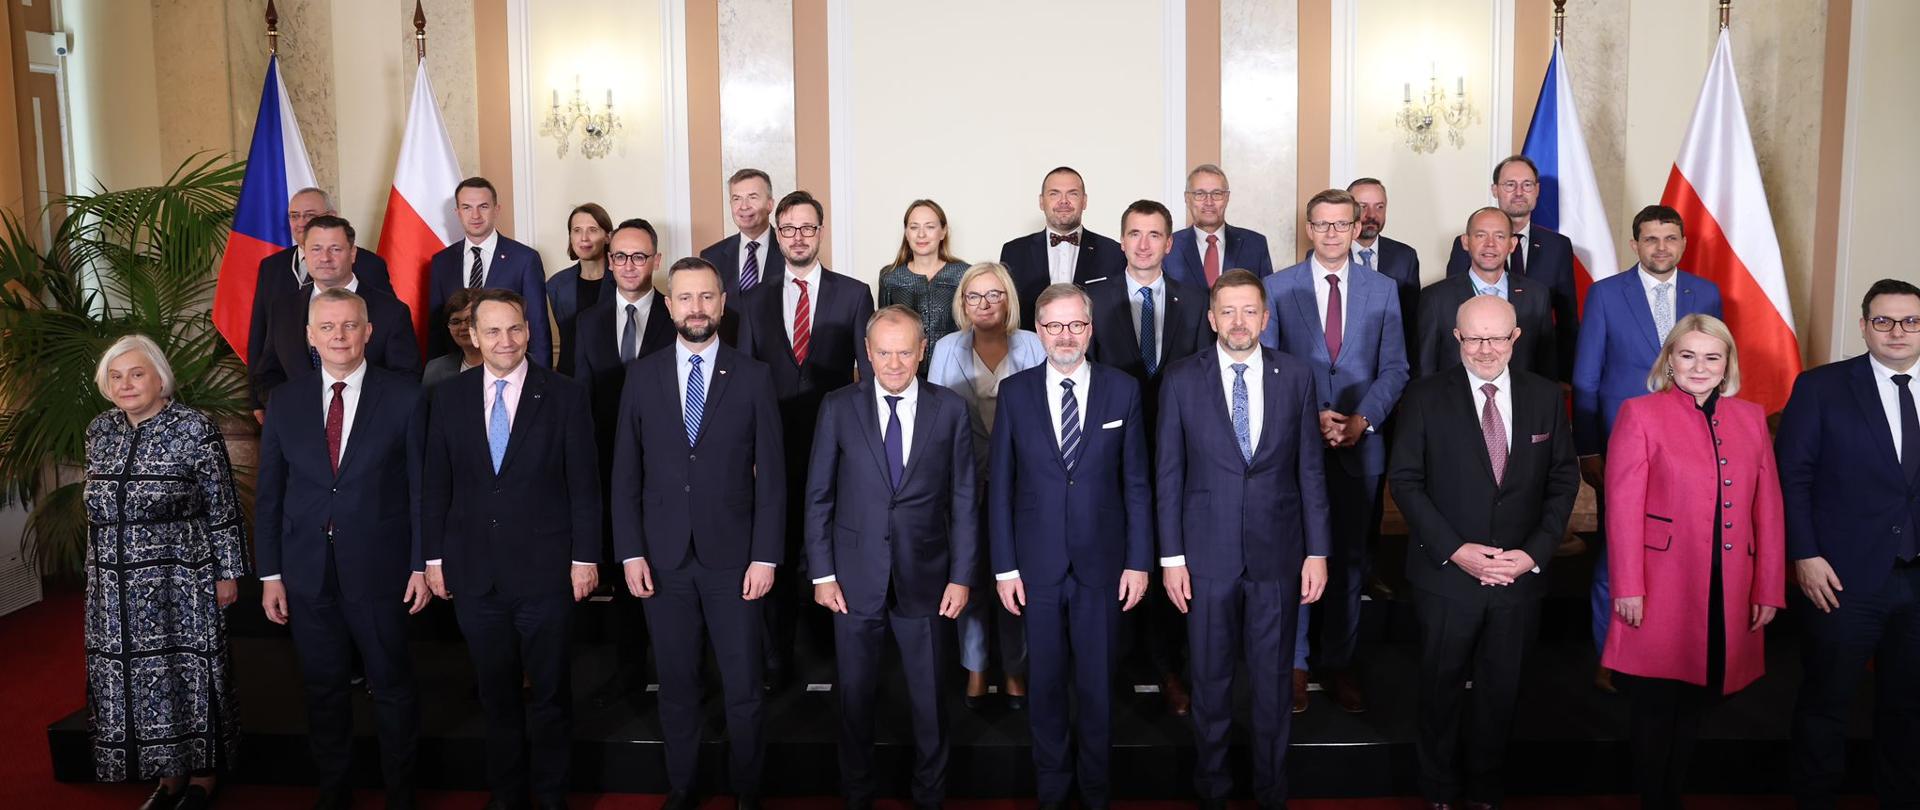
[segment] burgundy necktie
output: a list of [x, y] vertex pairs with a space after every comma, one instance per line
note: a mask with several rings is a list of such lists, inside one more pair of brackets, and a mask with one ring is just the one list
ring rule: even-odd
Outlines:
[[1050, 242], [1049, 247], [1053, 247], [1063, 242], [1075, 245], [1079, 245], [1079, 233], [1077, 231], [1064, 235], [1049, 233]]
[[1480, 387], [1486, 397], [1481, 416], [1481, 425], [1494, 480], [1497, 486], [1502, 483], [1509, 453], [1507, 436], [1495, 398], [1498, 388], [1492, 383], [1485, 383]]
[[796, 304], [792, 332], [793, 338], [792, 343], [793, 355], [796, 365], [805, 365], [810, 346], [810, 304], [808, 292], [808, 285], [806, 281], [795, 280], [795, 284], [799, 286], [799, 297]]
[[1218, 240], [1218, 235], [1208, 235], [1206, 239], [1207, 245], [1203, 260], [1203, 269], [1208, 287], [1211, 288], [1221, 273], [1219, 252], [1217, 244]]
[[332, 384], [333, 393], [327, 413], [325, 427], [332, 470], [336, 475], [339, 470], [343, 438], [344, 418], [343, 392], [347, 385], [345, 381], [337, 381]]
[[1337, 361], [1341, 347], [1343, 331], [1342, 314], [1343, 308], [1338, 274], [1329, 274], [1325, 277], [1330, 286], [1325, 321], [1325, 339], [1330, 362]]

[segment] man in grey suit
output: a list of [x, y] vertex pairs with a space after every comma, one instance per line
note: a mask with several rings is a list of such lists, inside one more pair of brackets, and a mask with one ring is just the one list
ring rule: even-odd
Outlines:
[[1302, 609], [1294, 665], [1294, 712], [1306, 710], [1310, 612], [1320, 619], [1320, 642], [1312, 647], [1313, 657], [1337, 705], [1349, 712], [1365, 712], [1365, 698], [1350, 668], [1357, 641], [1361, 590], [1368, 579], [1367, 526], [1386, 466], [1385, 441], [1374, 431], [1389, 416], [1409, 376], [1397, 289], [1394, 280], [1350, 261], [1352, 243], [1359, 224], [1360, 206], [1350, 193], [1332, 188], [1316, 194], [1307, 204], [1307, 225], [1313, 241], [1313, 253], [1298, 264], [1264, 280], [1271, 316], [1261, 342], [1312, 366], [1326, 454], [1325, 467], [1334, 528], [1327, 597], [1315, 611]]

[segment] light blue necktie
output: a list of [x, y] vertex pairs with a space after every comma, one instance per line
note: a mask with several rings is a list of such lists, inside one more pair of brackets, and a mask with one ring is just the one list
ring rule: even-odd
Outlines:
[[688, 374], [686, 386], [684, 416], [688, 447], [695, 446], [703, 417], [706, 394], [703, 373], [701, 368], [702, 356], [693, 355], [688, 359], [691, 366]]
[[1061, 398], [1061, 453], [1069, 473], [1075, 469], [1080, 455], [1082, 434], [1077, 399], [1073, 390], [1075, 383], [1073, 379], [1065, 379], [1060, 382], [1063, 391]]
[[510, 422], [504, 394], [508, 381], [504, 379], [496, 379], [494, 401], [490, 412], [488, 428], [488, 440], [493, 470], [497, 474], [500, 469], [507, 449], [510, 433]]
[[1673, 282], [1669, 281], [1654, 285], [1655, 294], [1654, 317], [1660, 342], [1664, 342], [1675, 324], [1675, 314], [1672, 296]]
[[1144, 287], [1138, 291], [1142, 300], [1138, 330], [1140, 352], [1144, 360], [1147, 374], [1151, 376], [1157, 373], [1158, 359], [1155, 306], [1152, 288]]
[[1359, 253], [1362, 266], [1370, 270], [1376, 269], [1373, 261], [1375, 250], [1371, 248], [1363, 248]]
[[1250, 422], [1250, 397], [1244, 374], [1248, 367], [1246, 363], [1234, 363], [1230, 367], [1235, 374], [1232, 390], [1231, 417], [1239, 447], [1243, 460], [1250, 463], [1252, 452]]

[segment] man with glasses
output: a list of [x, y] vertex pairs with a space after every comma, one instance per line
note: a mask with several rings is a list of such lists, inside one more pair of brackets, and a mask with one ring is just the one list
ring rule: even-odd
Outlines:
[[[1140, 385], [1123, 371], [1089, 361], [1086, 353], [1094, 332], [1089, 297], [1073, 284], [1054, 284], [1038, 295], [1036, 320], [1048, 362], [1009, 377], [1001, 386], [990, 449], [987, 514], [990, 560], [999, 599], [1007, 611], [1026, 620], [1030, 677], [1028, 701], [1040, 810], [1060, 810], [1076, 777], [1085, 808], [1103, 810], [1109, 806], [1113, 643], [1122, 612], [1133, 609], [1144, 597], [1152, 564], [1151, 483]], [[1077, 747], [1072, 748], [1069, 704], [1076, 706]]]
[[1513, 339], [1511, 365], [1556, 380], [1551, 307], [1547, 291], [1529, 279], [1509, 273], [1506, 263], [1513, 243], [1509, 218], [1497, 207], [1484, 207], [1471, 214], [1466, 229], [1459, 239], [1471, 257], [1473, 272], [1443, 278], [1426, 287], [1419, 296], [1416, 334], [1420, 337], [1408, 349], [1414, 356], [1414, 377], [1422, 377], [1460, 365], [1460, 346], [1453, 329], [1454, 316], [1460, 305], [1477, 295], [1492, 295], [1508, 301], [1516, 312], [1517, 333]]
[[[1663, 205], [1650, 205], [1641, 210], [1632, 221], [1633, 247], [1639, 262], [1631, 269], [1594, 283], [1588, 290], [1572, 373], [1574, 437], [1583, 479], [1596, 490], [1604, 524], [1604, 452], [1621, 402], [1647, 393], [1647, 377], [1670, 330], [1679, 319], [1699, 312], [1723, 319], [1722, 300], [1716, 284], [1677, 268], [1685, 249], [1684, 226], [1678, 211]], [[1603, 650], [1613, 608], [1606, 564], [1595, 565], [1591, 594], [1591, 620], [1596, 653]], [[1595, 687], [1607, 692], [1614, 692], [1609, 671], [1596, 667]]]
[[[804, 528], [805, 489], [814, 433], [821, 402], [826, 394], [870, 376], [865, 341], [867, 324], [875, 308], [871, 288], [864, 282], [829, 270], [819, 261], [819, 247], [824, 238], [824, 207], [806, 191], [795, 191], [782, 198], [775, 209], [775, 233], [785, 261], [784, 274], [747, 292], [738, 306], [741, 322], [740, 349], [770, 368], [783, 422], [787, 483], [785, 559], [795, 561], [792, 572], [781, 572], [767, 601], [766, 689], [779, 689], [792, 678], [798, 612], [811, 600], [799, 586], [805, 577]], [[827, 639], [832, 630], [823, 616], [815, 638]]]
[[[1352, 669], [1358, 637], [1361, 592], [1368, 578], [1367, 529], [1386, 466], [1386, 445], [1375, 429], [1390, 415], [1409, 376], [1397, 288], [1392, 279], [1353, 263], [1351, 247], [1359, 221], [1359, 204], [1349, 192], [1330, 188], [1311, 197], [1306, 210], [1314, 252], [1303, 261], [1264, 280], [1271, 315], [1261, 343], [1304, 361], [1313, 368], [1334, 530], [1327, 597], [1314, 609], [1301, 609], [1294, 663], [1294, 713], [1306, 710], [1310, 646], [1313, 667], [1320, 670], [1336, 704], [1348, 712], [1365, 712], [1367, 702]], [[1318, 644], [1309, 644], [1312, 613], [1320, 619]]]
[[1124, 270], [1125, 262], [1118, 242], [1082, 228], [1082, 218], [1088, 201], [1083, 177], [1073, 167], [1059, 166], [1045, 174], [1038, 201], [1047, 226], [1041, 231], [1008, 241], [1003, 246], [999, 259], [1013, 279], [1021, 317], [1021, 329], [1032, 329], [1035, 322], [1037, 297], [1050, 284], [1070, 283], [1083, 285], [1095, 279], [1117, 276]]
[[1851, 698], [1869, 659], [1874, 662], [1875, 785], [1882, 807], [1909, 807], [1920, 792], [1920, 599], [1920, 384], [1920, 286], [1885, 278], [1873, 284], [1862, 299], [1860, 328], [1867, 354], [1803, 371], [1782, 414], [1777, 441], [1777, 458], [1785, 504], [1788, 552], [1802, 594], [1807, 635], [1803, 645], [1803, 677], [1794, 714], [1794, 790], [1802, 808], [1832, 808], [1844, 777]]
[[[310, 282], [311, 278], [302, 247], [309, 222], [319, 216], [338, 216], [329, 194], [321, 189], [307, 186], [290, 196], [287, 215], [293, 246], [268, 256], [260, 262], [252, 301], [246, 362], [252, 364], [263, 352], [267, 337], [266, 322], [269, 309], [274, 301]], [[393, 293], [385, 260], [371, 251], [356, 251], [350, 269], [364, 288], [360, 294], [376, 289]], [[256, 391], [251, 399], [256, 421], [264, 419], [264, 404]]]
[[[1581, 310], [1576, 286], [1571, 241], [1563, 235], [1533, 222], [1532, 215], [1539, 200], [1540, 184], [1537, 166], [1524, 155], [1512, 155], [1496, 164], [1491, 191], [1497, 206], [1512, 219], [1514, 247], [1509, 260], [1509, 271], [1533, 280], [1537, 286], [1549, 291], [1555, 319], [1557, 366], [1564, 375], [1572, 367]], [[1456, 246], [1450, 255], [1447, 270], [1449, 276], [1467, 272], [1472, 263], [1463, 247]]]
[[1266, 237], [1255, 231], [1225, 223], [1231, 189], [1223, 169], [1212, 163], [1196, 166], [1188, 175], [1185, 199], [1191, 225], [1174, 233], [1172, 249], [1164, 263], [1168, 277], [1185, 285], [1205, 291], [1228, 269], [1246, 269], [1262, 280], [1274, 272]]

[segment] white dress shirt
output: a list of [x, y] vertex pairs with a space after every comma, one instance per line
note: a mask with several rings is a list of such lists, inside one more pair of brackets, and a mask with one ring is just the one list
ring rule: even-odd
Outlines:
[[1678, 289], [1677, 281], [1679, 272], [1677, 268], [1669, 273], [1665, 282], [1656, 279], [1653, 275], [1638, 264], [1634, 268], [1643, 287], [1643, 291], [1649, 308], [1649, 312], [1656, 312], [1656, 287], [1663, 282], [1673, 285], [1668, 288], [1670, 302], [1674, 307], [1676, 324], [1681, 316], [1679, 312]]
[[1128, 295], [1132, 323], [1136, 345], [1140, 336], [1139, 324], [1143, 302], [1139, 290], [1150, 289], [1155, 308], [1154, 326], [1156, 338], [1154, 348], [1156, 357], [1150, 358], [1158, 367], [1160, 359], [1164, 356], [1163, 347], [1166, 339], [1165, 320], [1167, 308], [1166, 286], [1164, 273], [1159, 273], [1150, 284], [1142, 285], [1129, 272], [1124, 274]]
[[[322, 425], [324, 432], [325, 416], [330, 411], [333, 395], [333, 382], [345, 382], [346, 386], [341, 392], [343, 413], [340, 454], [344, 458], [357, 411], [357, 406], [366, 376], [367, 362], [363, 359], [355, 369], [344, 377], [337, 377], [324, 369], [320, 379]], [[263, 582], [281, 580], [281, 575], [275, 574], [258, 578]]]
[[1347, 314], [1350, 309], [1351, 291], [1349, 284], [1349, 262], [1344, 259], [1338, 268], [1329, 268], [1322, 265], [1316, 253], [1309, 258], [1310, 268], [1313, 272], [1313, 286], [1316, 298], [1316, 308], [1321, 322], [1322, 330], [1326, 329], [1326, 313], [1332, 287], [1325, 277], [1330, 274], [1337, 277], [1340, 283], [1341, 295], [1341, 316], [1343, 336], [1349, 322]]
[[655, 293], [653, 287], [647, 287], [637, 300], [628, 301], [624, 292], [615, 291], [618, 298], [616, 302], [614, 348], [617, 356], [625, 336], [628, 321], [625, 308], [632, 306], [635, 310], [635, 326], [639, 332], [635, 340], [637, 353], [646, 333]]
[[[1062, 440], [1063, 430], [1061, 398], [1063, 390], [1060, 383], [1064, 380], [1074, 380], [1073, 388], [1081, 431], [1081, 443], [1083, 448], [1090, 437], [1086, 428], [1086, 420], [1090, 375], [1090, 362], [1084, 359], [1071, 374], [1063, 374], [1050, 362], [1045, 364], [1045, 384], [1043, 394], [1048, 406], [1051, 423], [1054, 429], [1057, 448]], [[1016, 569], [995, 573], [996, 581], [1019, 579], [1021, 573]]]
[[[901, 424], [902, 454], [902, 466], [911, 456], [915, 415], [917, 411], [918, 378], [909, 378], [908, 386], [898, 394], [893, 394], [877, 383], [874, 387], [879, 431], [884, 439], [890, 415], [896, 410]], [[812, 579], [812, 584], [817, 585], [837, 581], [837, 576], [832, 574]], [[890, 396], [900, 396], [900, 400], [892, 409], [886, 399]], [[857, 497], [860, 493], [842, 493], [842, 497]]]
[[1500, 271], [1500, 278], [1492, 284], [1488, 284], [1479, 274], [1477, 270], [1469, 268], [1468, 274], [1474, 295], [1493, 294], [1504, 300], [1510, 300], [1511, 275], [1503, 266]]
[[792, 266], [788, 265], [784, 275], [783, 300], [783, 322], [790, 344], [794, 337], [794, 324], [800, 293], [800, 286], [795, 281], [802, 281], [806, 283], [809, 306], [808, 313], [808, 332], [812, 333], [816, 314], [819, 308], [820, 282], [827, 270], [816, 262], [804, 276], [796, 275]]
[[[353, 292], [357, 294], [358, 288], [357, 276], [350, 273], [347, 282], [340, 286], [350, 292]], [[311, 285], [309, 302], [317, 298], [323, 290], [317, 283]]]
[[[1053, 244], [1051, 236], [1057, 232], [1048, 229], [1042, 232], [1042, 237], [1047, 243], [1050, 284], [1073, 283], [1076, 274], [1077, 260], [1080, 250], [1080, 246], [1066, 242]], [[1077, 234], [1080, 240], [1085, 241], [1088, 237], [1083, 228], [1077, 228], [1060, 236]]]
[[484, 286], [486, 278], [490, 275], [491, 265], [496, 253], [500, 237], [496, 228], [484, 240], [475, 243], [470, 238], [462, 241], [462, 254], [460, 258], [460, 278], [461, 286], [466, 287], [471, 279], [471, 269], [473, 257], [472, 249], [477, 246], [481, 249], [480, 258], [482, 269], [482, 286]]
[[1197, 225], [1193, 226], [1195, 232], [1196, 252], [1196, 267], [1201, 268], [1204, 276], [1204, 266], [1207, 249], [1207, 240], [1209, 236], [1216, 237], [1216, 248], [1220, 263], [1220, 269], [1222, 273], [1232, 268], [1227, 265], [1225, 232], [1226, 226], [1224, 222], [1219, 228], [1211, 232]]
[[1910, 374], [1917, 378], [1908, 383], [1916, 398], [1920, 400], [1920, 363], [1904, 372], [1898, 372], [1884, 365], [1869, 354], [1868, 359], [1874, 380], [1875, 390], [1883, 407], [1890, 430], [1896, 460], [1904, 463], [1901, 453], [1903, 437], [1898, 386], [1892, 381], [1892, 376], [1898, 373]]

